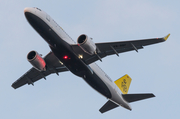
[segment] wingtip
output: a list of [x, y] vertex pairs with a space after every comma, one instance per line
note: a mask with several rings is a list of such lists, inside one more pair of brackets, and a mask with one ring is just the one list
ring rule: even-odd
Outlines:
[[164, 37], [165, 42], [166, 41], [170, 35], [170, 32], [168, 35]]
[[14, 89], [16, 89], [16, 86], [15, 88], [14, 83], [10, 86]]

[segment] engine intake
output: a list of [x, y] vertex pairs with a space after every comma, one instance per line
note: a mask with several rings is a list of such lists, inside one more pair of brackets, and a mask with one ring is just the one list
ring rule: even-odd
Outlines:
[[90, 39], [87, 35], [83, 34], [79, 36], [77, 40], [77, 42], [81, 49], [85, 52], [91, 55], [93, 55], [95, 53], [96, 49], [96, 45], [95, 44], [91, 39], [91, 37]]
[[35, 51], [32, 51], [28, 53], [27, 57], [28, 61], [32, 64], [34, 68], [40, 71], [46, 71], [46, 64], [43, 58]]

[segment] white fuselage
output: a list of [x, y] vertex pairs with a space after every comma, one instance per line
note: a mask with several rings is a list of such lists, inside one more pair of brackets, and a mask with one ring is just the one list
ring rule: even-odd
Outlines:
[[[89, 65], [90, 67], [93, 71], [93, 73], [95, 73], [104, 83], [108, 88], [111, 94], [111, 98], [108, 100], [110, 100], [119, 105], [123, 106], [123, 107], [128, 109], [131, 110], [131, 108], [129, 104], [124, 100], [119, 89], [115, 84], [107, 75], [104, 71], [101, 70], [97, 64], [93, 63], [92, 63]], [[30, 13], [36, 16], [46, 23], [51, 29], [48, 29], [54, 31], [61, 39], [70, 45], [75, 44], [76, 44], [76, 42], [72, 40], [66, 32], [51, 18], [48, 14], [41, 10], [37, 8], [26, 8], [25, 7], [24, 12], [26, 12]], [[49, 43], [47, 40], [45, 41]], [[83, 79], [85, 78], [83, 77], [82, 77]], [[55, 43], [54, 45], [56, 45]]]

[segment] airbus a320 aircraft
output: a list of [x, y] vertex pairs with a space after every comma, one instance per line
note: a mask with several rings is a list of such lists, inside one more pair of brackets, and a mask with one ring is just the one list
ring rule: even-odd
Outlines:
[[131, 78], [127, 75], [125, 75], [119, 79], [114, 82], [109, 78], [105, 72], [100, 69], [94, 62], [98, 60], [102, 61], [102, 58], [107, 57], [105, 56], [116, 54], [118, 57], [120, 53], [134, 50], [138, 52], [138, 49], [142, 49], [144, 45], [145, 46], [157, 43], [166, 41], [170, 34], [165, 37], [161, 38], [155, 38], [138, 40], [126, 41], [114, 42], [98, 43], [94, 43], [91, 38], [84, 34], [80, 35], [77, 39], [77, 43], [75, 43], [57, 23], [45, 12], [38, 8], [25, 8], [24, 11], [27, 20], [31, 25], [42, 37], [49, 45], [52, 51], [50, 52], [43, 58], [35, 51], [28, 52], [27, 59], [33, 66], [30, 70], [25, 73], [25, 74], [12, 84], [12, 88], [16, 89], [26, 84], [30, 84], [34, 85], [34, 83], [42, 78], [46, 79], [46, 76], [55, 73], [59, 75], [58, 73], [68, 71], [72, 72], [73, 74], [82, 78], [93, 88], [108, 99], [107, 103], [99, 110], [102, 114], [103, 113], [119, 106], [121, 106], [129, 110], [132, 110], [129, 103], [140, 100], [148, 98], [154, 97], [154, 95], [150, 93], [142, 94], [127, 94], [131, 82]]

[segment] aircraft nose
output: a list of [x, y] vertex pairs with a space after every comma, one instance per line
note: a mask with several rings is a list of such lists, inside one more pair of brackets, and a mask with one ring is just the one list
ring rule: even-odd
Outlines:
[[32, 23], [30, 22], [35, 21], [34, 9], [29, 7], [26, 7], [24, 10], [24, 14], [26, 18], [28, 21], [28, 22]]
[[26, 7], [25, 9], [24, 7], [24, 14], [27, 19], [29, 19], [33, 16], [31, 15], [34, 14], [34, 9], [30, 7]]
[[30, 12], [32, 12], [32, 8], [28, 7], [27, 7], [25, 8], [24, 9], [24, 14]]
[[24, 14], [25, 13], [29, 11], [29, 8], [27, 6], [24, 10]]

